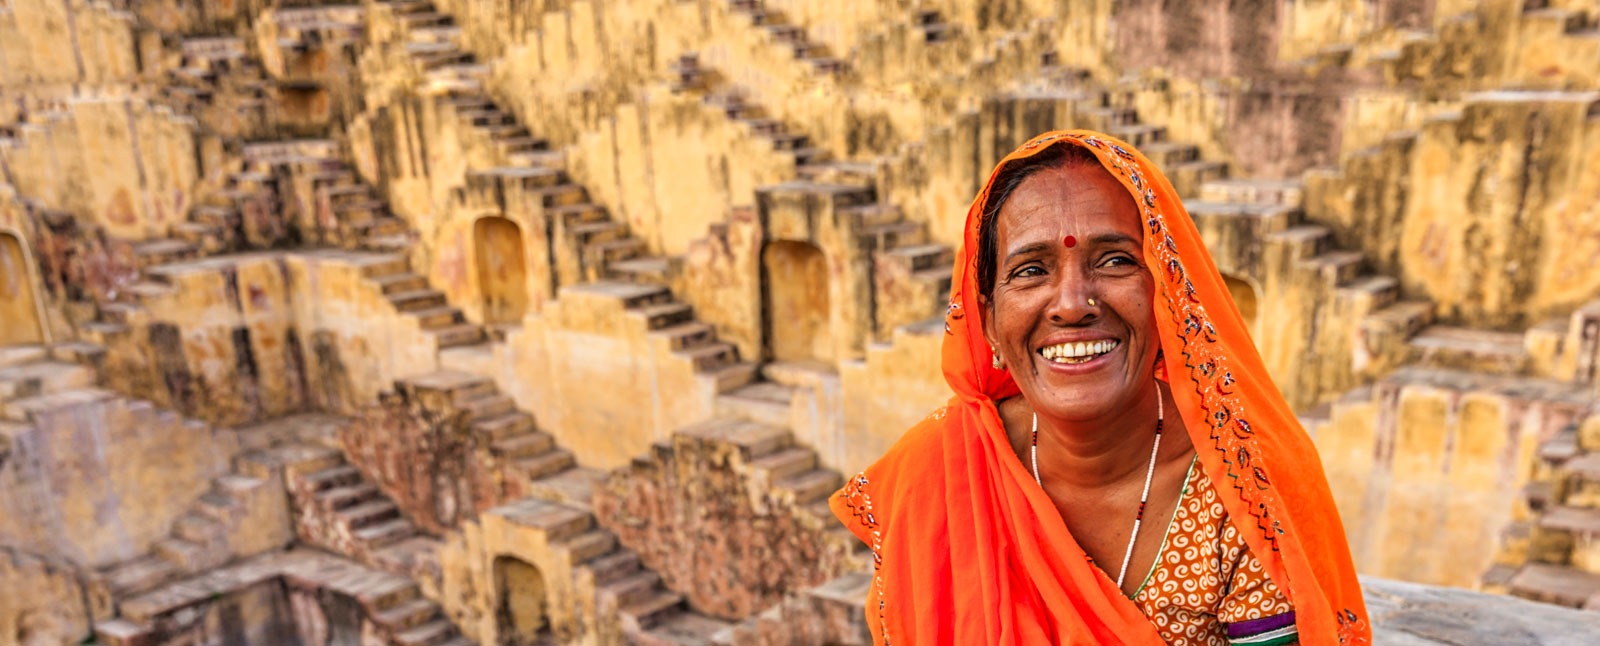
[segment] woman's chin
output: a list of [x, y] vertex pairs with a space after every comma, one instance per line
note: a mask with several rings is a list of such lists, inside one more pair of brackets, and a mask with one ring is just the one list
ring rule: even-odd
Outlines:
[[1040, 359], [1041, 363], [1049, 364], [1040, 369], [1036, 383], [1041, 391], [1036, 409], [1059, 419], [1076, 420], [1089, 420], [1099, 418], [1111, 413], [1126, 402], [1132, 393], [1122, 392], [1131, 386], [1122, 365], [1112, 359], [1121, 352], [1115, 351], [1080, 364], [1059, 364]]
[[1108, 380], [1104, 383], [1094, 384], [1078, 384], [1053, 388], [1045, 383], [1046, 391], [1034, 408], [1041, 413], [1059, 419], [1074, 421], [1084, 421], [1102, 418], [1117, 411], [1124, 399], [1119, 387], [1124, 383], [1120, 380]]

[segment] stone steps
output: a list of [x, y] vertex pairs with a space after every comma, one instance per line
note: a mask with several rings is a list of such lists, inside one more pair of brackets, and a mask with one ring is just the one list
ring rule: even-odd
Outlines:
[[773, 487], [789, 492], [796, 504], [803, 505], [824, 500], [843, 485], [843, 477], [835, 471], [824, 469], [814, 469], [802, 474], [774, 482]]
[[400, 631], [416, 627], [429, 622], [439, 615], [440, 608], [437, 603], [425, 598], [417, 598], [399, 604], [374, 614], [375, 620], [381, 625], [391, 630]]
[[630, 260], [643, 256], [647, 249], [646, 243], [639, 238], [628, 236], [601, 242], [579, 246], [580, 265], [586, 279], [595, 280], [612, 273], [609, 268], [616, 263]]
[[150, 554], [102, 569], [102, 575], [114, 599], [125, 599], [156, 588], [185, 576], [213, 569], [226, 563], [234, 556], [226, 542], [231, 528], [248, 519], [243, 512], [248, 498], [255, 490], [268, 484], [264, 480], [235, 473], [216, 478], [209, 490], [200, 496], [190, 510], [175, 521], [168, 537], [157, 541]]
[[122, 617], [96, 624], [96, 635], [109, 643], [154, 643], [155, 626], [177, 622], [172, 618], [187, 612], [201, 612], [204, 605], [252, 587], [280, 579], [320, 595], [343, 597], [352, 608], [356, 608], [377, 627], [378, 633], [370, 636], [384, 642], [428, 646], [470, 644], [446, 618], [438, 604], [423, 597], [416, 583], [410, 578], [367, 567], [339, 557], [314, 550], [300, 549], [269, 553], [144, 592], [120, 603]]
[[607, 477], [607, 472], [583, 467], [573, 467], [533, 481], [529, 487], [529, 494], [539, 498], [585, 510], [590, 510], [591, 499], [595, 488], [601, 485]]
[[1528, 361], [1523, 334], [1434, 325], [1420, 330], [1409, 342], [1412, 362], [1437, 367], [1508, 375], [1522, 373]]
[[763, 381], [751, 384], [718, 396], [716, 403], [716, 411], [719, 416], [750, 421], [781, 428], [787, 427], [790, 422], [790, 410], [794, 389], [776, 383]]
[[524, 498], [496, 509], [495, 513], [518, 525], [542, 532], [547, 543], [565, 550], [575, 567], [590, 570], [599, 600], [619, 608], [626, 631], [643, 631], [659, 624], [684, 608], [684, 597], [666, 589], [660, 576], [642, 565], [637, 553], [620, 546], [612, 533], [598, 527], [594, 516], [584, 507], [533, 498]]
[[333, 487], [318, 492], [317, 497], [320, 502], [333, 510], [338, 511], [380, 498], [382, 494], [376, 486], [368, 482], [361, 482], [356, 484]]
[[507, 488], [519, 495], [540, 492], [546, 497], [579, 496], [586, 509], [588, 492], [578, 493], [572, 485], [586, 480], [593, 486], [589, 470], [578, 468], [575, 455], [559, 446], [553, 436], [538, 429], [532, 414], [517, 409], [514, 400], [498, 390], [491, 379], [463, 372], [440, 371], [401, 380], [403, 386], [416, 392], [423, 402], [435, 400], [429, 393], [442, 393], [455, 409], [466, 413], [472, 429], [491, 453], [502, 461], [501, 468], [509, 469]]
[[639, 601], [621, 608], [619, 612], [624, 624], [624, 631], [649, 631], [682, 611], [686, 606], [684, 596], [667, 590], [663, 587], [653, 590], [651, 594]]
[[556, 448], [534, 456], [517, 460], [515, 464], [525, 477], [535, 480], [546, 478], [576, 467], [576, 459], [568, 450]]
[[752, 460], [751, 466], [755, 468], [766, 472], [770, 481], [778, 482], [813, 471], [817, 465], [817, 456], [813, 450], [797, 447], [790, 447]]
[[497, 417], [475, 420], [472, 425], [475, 431], [487, 437], [494, 442], [519, 436], [533, 430], [535, 426], [533, 417], [525, 412], [519, 411]]
[[[769, 486], [788, 495], [797, 510], [804, 512], [807, 506], [823, 501], [843, 484], [843, 478], [835, 471], [819, 467], [819, 459], [814, 450], [796, 444], [788, 426], [791, 388], [769, 382], [760, 382], [719, 396], [719, 418], [679, 432], [729, 443], [740, 448], [740, 454], [752, 470], [761, 474]], [[759, 416], [733, 417], [720, 412], [724, 401], [730, 399], [738, 401], [737, 405], [758, 406]], [[774, 418], [765, 420], [758, 417]]]
[[195, 259], [200, 256], [200, 248], [189, 241], [174, 239], [153, 239], [132, 244], [132, 249], [136, 265], [141, 271], [154, 266]]
[[737, 349], [733, 345], [717, 341], [713, 330], [695, 321], [692, 306], [672, 299], [671, 292], [664, 286], [643, 284], [611, 280], [603, 280], [562, 288], [563, 292], [568, 292], [619, 299], [626, 315], [642, 323], [651, 336], [662, 340], [673, 355], [687, 361], [698, 374], [719, 375], [736, 368], [739, 362]]
[[103, 576], [114, 598], [124, 598], [153, 589], [180, 575], [181, 571], [178, 565], [158, 555], [153, 554], [117, 565], [104, 572]]
[[[797, 167], [823, 164], [827, 158], [826, 151], [810, 145], [810, 139], [806, 135], [792, 131], [778, 121], [762, 116], [765, 111], [746, 102], [746, 91], [727, 83], [717, 87], [710, 87], [710, 79], [717, 77], [700, 68], [698, 55], [691, 53], [680, 56], [670, 66], [679, 81], [673, 87], [679, 91], [692, 89], [704, 92], [704, 103], [720, 110], [730, 118], [740, 121], [754, 134], [770, 142], [774, 150], [786, 152], [793, 156]], [[842, 62], [817, 54], [816, 48], [808, 43], [799, 46], [795, 58], [807, 60], [810, 71], [830, 74], [843, 66]], [[783, 25], [781, 32], [793, 34], [792, 28]]]
[[606, 279], [652, 285], [669, 286], [681, 266], [681, 257], [638, 256], [633, 258], [614, 261], [606, 265]]
[[98, 379], [97, 371], [87, 366], [47, 358], [46, 349], [41, 346], [32, 346], [38, 348], [38, 358], [0, 367], [0, 409], [7, 401], [41, 396], [76, 389], [93, 387]]
[[1228, 178], [1205, 182], [1201, 185], [1199, 199], [1203, 201], [1226, 203], [1274, 205], [1298, 209], [1303, 205], [1303, 183], [1298, 179], [1234, 178]]
[[[555, 446], [554, 438], [547, 433], [539, 431], [532, 431], [523, 433], [493, 442], [491, 449], [497, 455], [513, 460], [530, 457], [547, 452]], [[531, 416], [529, 416], [530, 422], [531, 429]]]
[[1600, 574], [1586, 572], [1569, 567], [1542, 563], [1530, 563], [1521, 567], [1511, 578], [1508, 584], [1509, 592], [1516, 596], [1537, 601], [1575, 608], [1593, 607], [1600, 604]]
[[766, 31], [773, 45], [785, 49], [790, 56], [804, 63], [815, 74], [826, 77], [846, 72], [849, 65], [844, 61], [830, 56], [827, 48], [811, 40], [803, 28], [786, 23], [780, 15], [769, 11], [759, 2], [735, 2], [729, 2], [729, 7], [737, 12], [745, 14], [753, 25]]
[[342, 454], [328, 451], [330, 457], [336, 460], [333, 466], [297, 475], [291, 474], [290, 489], [298, 505], [315, 507], [300, 513], [317, 515], [320, 522], [338, 526], [337, 530], [325, 533], [322, 538], [329, 536], [349, 537], [350, 543], [319, 546], [369, 563], [382, 548], [407, 540], [419, 534], [416, 526], [404, 517], [399, 507], [374, 484], [367, 481], [357, 468], [344, 462]]
[[482, 328], [467, 322], [462, 312], [448, 303], [444, 293], [430, 288], [426, 277], [410, 270], [408, 256], [412, 243], [410, 226], [403, 220], [393, 216], [388, 204], [371, 185], [363, 183], [352, 169], [340, 159], [338, 145], [304, 141], [252, 143], [245, 156], [254, 163], [273, 164], [293, 163], [307, 157], [328, 160], [309, 176], [318, 209], [326, 208], [337, 223], [337, 231], [331, 232], [341, 246], [351, 249], [395, 253], [391, 261], [368, 266], [363, 273], [375, 282], [385, 297], [401, 312], [418, 319], [420, 328], [432, 335], [440, 349], [480, 343], [487, 337]]

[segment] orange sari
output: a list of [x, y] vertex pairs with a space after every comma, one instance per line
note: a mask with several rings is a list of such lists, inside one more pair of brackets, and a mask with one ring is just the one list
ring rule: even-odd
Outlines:
[[[974, 263], [981, 217], [995, 175], [969, 208], [962, 248], [957, 257], [942, 353], [942, 369], [956, 396], [907, 433], [884, 456], [829, 499], [833, 512], [872, 549], [877, 568], [866, 606], [875, 644], [1161, 644], [1154, 626], [1077, 545], [1054, 506], [1009, 445], [994, 402], [1020, 393], [1007, 372], [991, 367], [991, 352], [982, 335]], [[1249, 547], [1293, 604], [1300, 641], [1306, 644], [1367, 644], [1371, 636], [1361, 592], [1317, 452], [1268, 375], [1224, 283], [1175, 190], [1145, 157], [1121, 141], [1086, 130], [1042, 134], [1006, 157], [996, 169], [1056, 145], [1087, 147], [1133, 196], [1144, 221], [1143, 253], [1156, 281], [1157, 326], [1173, 395], [1203, 467]]]

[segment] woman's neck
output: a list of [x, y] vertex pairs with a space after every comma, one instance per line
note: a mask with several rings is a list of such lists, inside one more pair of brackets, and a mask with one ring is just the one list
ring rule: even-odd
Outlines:
[[[1063, 420], [1038, 412], [1038, 473], [1043, 482], [1085, 490], [1115, 486], [1132, 479], [1142, 480], [1149, 467], [1157, 422], [1158, 397], [1163, 399], [1166, 414], [1162, 426], [1162, 445], [1157, 461], [1176, 455], [1187, 455], [1191, 446], [1174, 403], [1168, 397], [1166, 389], [1151, 387], [1132, 405], [1123, 407], [1111, 415], [1089, 420]], [[1027, 410], [1024, 429], [1031, 428], [1033, 410], [1025, 404]]]

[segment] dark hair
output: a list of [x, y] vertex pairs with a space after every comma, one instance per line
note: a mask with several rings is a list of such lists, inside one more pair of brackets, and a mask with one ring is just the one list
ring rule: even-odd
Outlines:
[[1004, 204], [1014, 191], [1030, 176], [1042, 170], [1080, 167], [1085, 166], [1101, 167], [1099, 161], [1091, 151], [1078, 145], [1059, 143], [1030, 157], [1010, 162], [998, 171], [980, 217], [978, 248], [976, 259], [976, 270], [979, 293], [986, 299], [992, 297], [998, 269], [998, 237], [997, 216]]

